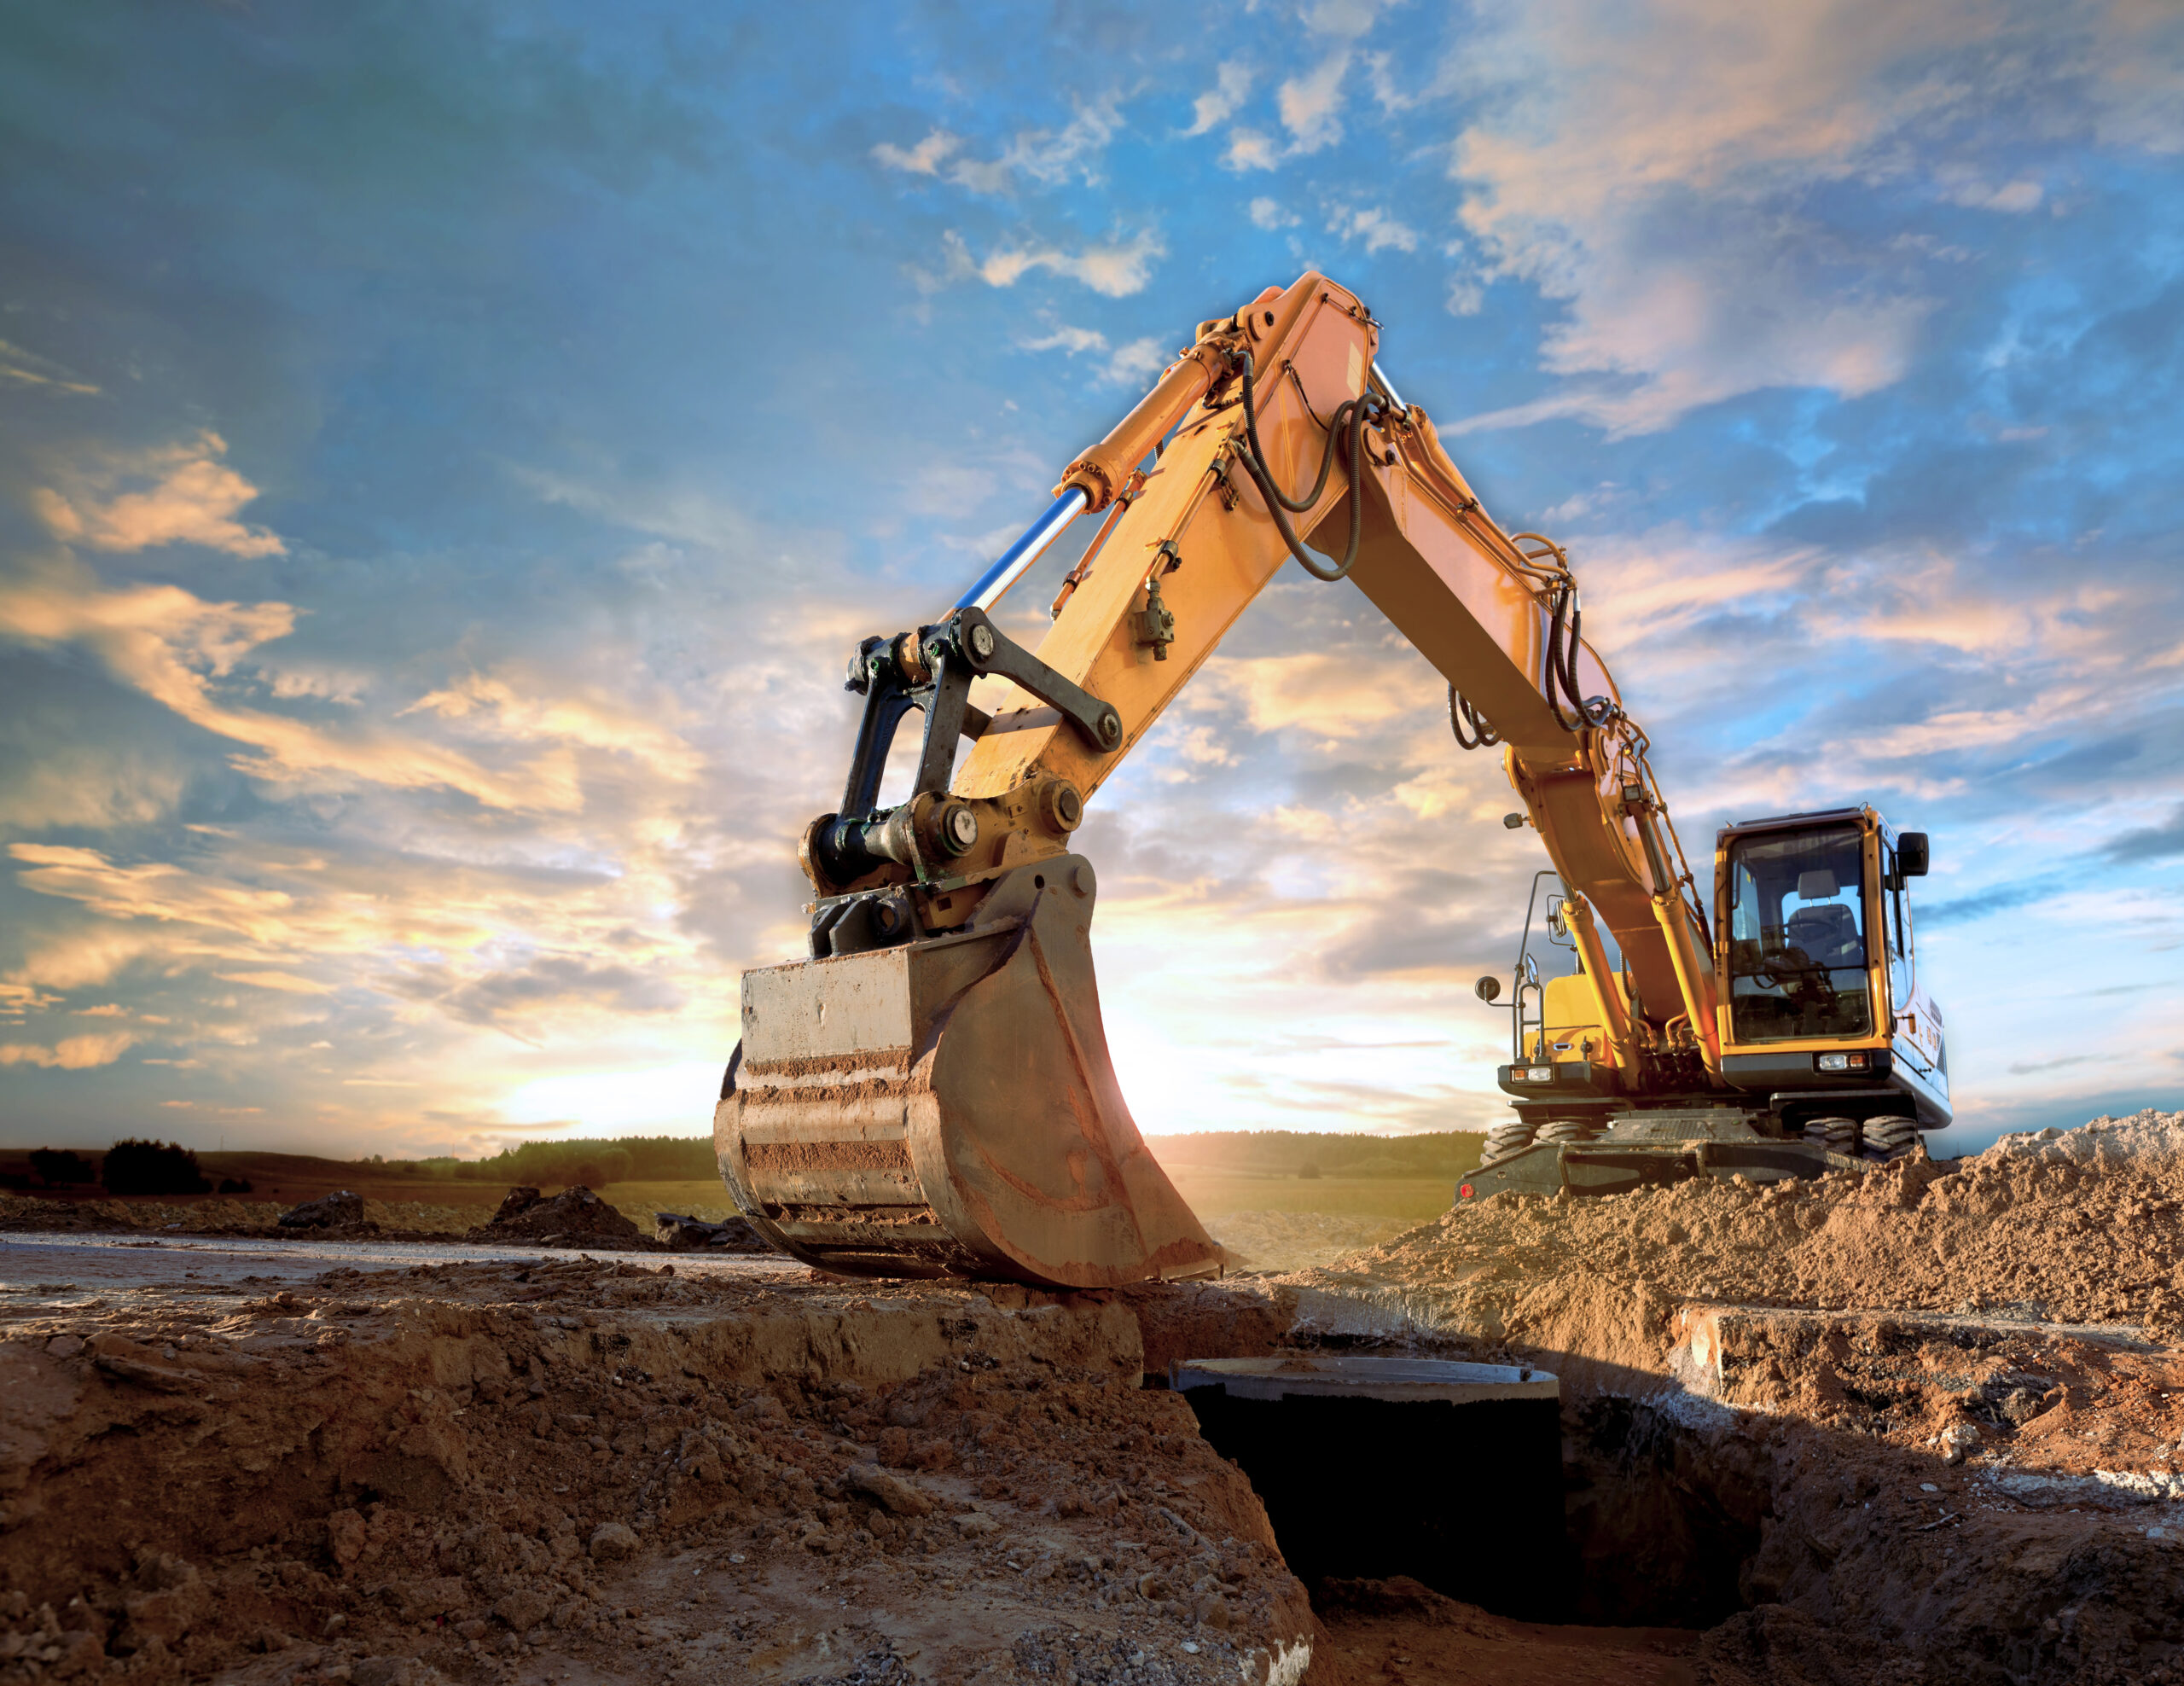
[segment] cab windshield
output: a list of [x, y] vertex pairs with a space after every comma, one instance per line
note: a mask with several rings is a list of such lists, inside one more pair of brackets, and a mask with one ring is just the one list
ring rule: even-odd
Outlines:
[[1740, 1043], [1807, 1038], [1862, 1037], [1871, 1033], [1873, 1018], [1868, 981], [1861, 830], [1854, 825], [1797, 832], [1760, 833], [1738, 839], [1730, 846], [1730, 970], [1733, 1032]]

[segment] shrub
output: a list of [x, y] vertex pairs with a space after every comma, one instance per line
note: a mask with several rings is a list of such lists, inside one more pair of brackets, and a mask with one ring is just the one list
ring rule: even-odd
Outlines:
[[42, 1148], [32, 1152], [28, 1158], [32, 1172], [49, 1187], [94, 1183], [98, 1178], [91, 1165], [73, 1151]]
[[253, 1184], [249, 1179], [229, 1177], [223, 1178], [218, 1186], [218, 1192], [223, 1195], [246, 1194], [253, 1192]]
[[1315, 1180], [1321, 1178], [1322, 1174], [1319, 1166], [1316, 1162], [1307, 1161], [1298, 1168], [1297, 1174], [1300, 1179]]
[[177, 1144], [129, 1137], [115, 1142], [104, 1157], [103, 1180], [109, 1193], [119, 1195], [196, 1195], [209, 1192], [212, 1185], [200, 1171], [195, 1152]]

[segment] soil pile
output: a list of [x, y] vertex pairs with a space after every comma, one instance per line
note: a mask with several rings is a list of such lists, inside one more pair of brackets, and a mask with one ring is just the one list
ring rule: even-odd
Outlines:
[[1649, 1291], [1667, 1298], [1817, 1306], [1992, 1310], [2010, 1306], [2039, 1320], [2169, 1323], [2184, 1306], [2184, 1157], [2135, 1155], [2111, 1171], [2079, 1160], [2057, 1141], [2032, 1152], [1999, 1148], [1963, 1162], [1903, 1160], [1871, 1171], [1764, 1184], [1698, 1181], [1606, 1199], [1560, 1201], [1504, 1194], [1458, 1206], [1438, 1221], [1344, 1261], [1339, 1270], [1423, 1288], [1478, 1290], [1548, 1285], [1583, 1275], [1626, 1294]]
[[2184, 1113], [2146, 1110], [2121, 1118], [2106, 1114], [2070, 1131], [2053, 1129], [2003, 1136], [1981, 1159], [2024, 1158], [2110, 1171], [2137, 1166], [2155, 1166], [2184, 1160]]
[[1916, 1159], [1805, 1183], [1703, 1182], [1595, 1201], [1495, 1195], [1287, 1286], [1371, 1303], [1487, 1356], [1522, 1356], [1563, 1376], [1572, 1615], [1598, 1623], [1669, 1622], [1710, 1628], [1690, 1666], [1713, 1686], [1758, 1683], [2162, 1682], [2184, 1678], [2184, 1114], [2152, 1113], [2004, 1141], [1978, 1158], [1944, 1165]]
[[282, 1229], [346, 1230], [363, 1224], [365, 1203], [361, 1195], [345, 1189], [303, 1203], [282, 1213], [277, 1223]]
[[531, 1240], [544, 1245], [578, 1246], [610, 1250], [644, 1250], [655, 1244], [642, 1235], [635, 1223], [588, 1188], [578, 1184], [549, 1199], [534, 1188], [512, 1189], [490, 1222], [470, 1232], [476, 1239], [496, 1241]]
[[328, 1273], [306, 1288], [148, 1294], [16, 1318], [0, 1361], [0, 1677], [273, 1683], [586, 1680], [1126, 1681], [1153, 1686], [1293, 1679], [1316, 1625], [1246, 1483], [1204, 1445], [1182, 1399], [1137, 1387], [1143, 1355], [1130, 1312], [1112, 1300], [1035, 1301], [1019, 1290], [814, 1283], [804, 1271], [701, 1276], [579, 1259], [521, 1268], [488, 1264]]

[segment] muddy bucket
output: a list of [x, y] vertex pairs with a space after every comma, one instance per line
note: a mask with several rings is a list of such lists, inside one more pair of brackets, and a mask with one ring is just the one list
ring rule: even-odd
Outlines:
[[966, 930], [885, 948], [751, 971], [743, 979], [741, 1042], [714, 1122], [721, 1175], [741, 1212], [783, 1250], [829, 1271], [885, 1276], [994, 1276], [1052, 1288], [1089, 1288], [1217, 1273], [1222, 1254], [1146, 1148], [1111, 1071], [1089, 944], [1095, 885], [1090, 863], [1070, 855], [1024, 868], [996, 884]]

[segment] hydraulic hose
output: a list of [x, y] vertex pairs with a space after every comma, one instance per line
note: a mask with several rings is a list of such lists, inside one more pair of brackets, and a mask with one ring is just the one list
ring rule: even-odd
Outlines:
[[1582, 613], [1574, 582], [1565, 579], [1557, 589], [1550, 613], [1550, 624], [1546, 654], [1544, 693], [1558, 723], [1567, 731], [1602, 725], [1618, 712], [1617, 705], [1607, 696], [1584, 697], [1577, 676], [1577, 660], [1580, 647]]
[[[1343, 578], [1355, 564], [1362, 536], [1362, 502], [1359, 489], [1363, 426], [1369, 415], [1377, 414], [1382, 401], [1376, 393], [1346, 400], [1330, 417], [1327, 443], [1319, 472], [1310, 491], [1300, 499], [1290, 499], [1275, 483], [1257, 433], [1254, 361], [1247, 351], [1241, 358], [1246, 436], [1236, 454], [1262, 492], [1269, 512], [1292, 557], [1313, 577], [1329, 583]], [[1307, 549], [1288, 518], [1288, 512], [1302, 513], [1314, 506], [1327, 485], [1339, 444], [1346, 445], [1352, 480], [1347, 544], [1340, 561], [1330, 569]]]
[[1452, 682], [1449, 686], [1449, 718], [1453, 735], [1460, 747], [1469, 750], [1495, 746], [1502, 741], [1501, 737], [1469, 701], [1461, 695]]

